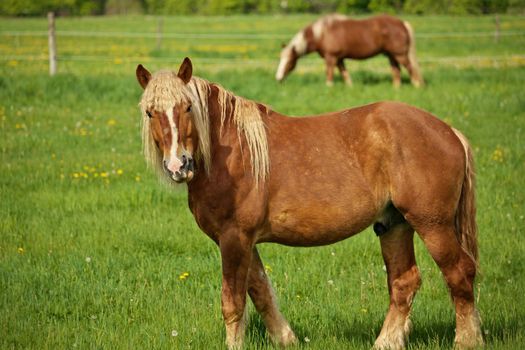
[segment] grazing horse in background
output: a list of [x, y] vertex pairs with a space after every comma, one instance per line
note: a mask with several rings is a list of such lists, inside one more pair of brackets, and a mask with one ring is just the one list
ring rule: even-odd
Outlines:
[[415, 40], [411, 25], [391, 16], [383, 15], [361, 20], [354, 20], [340, 14], [333, 14], [326, 16], [307, 26], [295, 35], [289, 44], [285, 46], [281, 52], [279, 65], [276, 74], [276, 80], [281, 81], [294, 69], [299, 58], [311, 52], [318, 52], [320, 56], [324, 58], [326, 65], [326, 82], [329, 86], [333, 85], [333, 75], [334, 67], [337, 66], [346, 84], [351, 85], [352, 81], [343, 61], [345, 58], [356, 59], [365, 59], [384, 53], [389, 59], [392, 71], [394, 87], [399, 87], [401, 83], [400, 72], [400, 65], [404, 66], [409, 72], [412, 84], [417, 87], [423, 85], [423, 83], [415, 53]]
[[409, 316], [413, 299], [420, 285], [420, 276], [414, 256], [413, 235], [416, 230], [443, 274], [455, 305], [456, 319], [456, 344], [469, 348], [483, 343], [474, 296], [474, 282], [477, 266], [477, 245], [475, 215], [474, 180], [472, 153], [467, 141], [461, 133], [427, 112], [401, 103], [382, 102], [312, 117], [296, 118], [284, 116], [261, 104], [236, 96], [219, 85], [193, 76], [191, 61], [186, 57], [178, 72], [160, 71], [152, 75], [140, 64], [136, 71], [137, 79], [144, 90], [141, 101], [144, 152], [147, 160], [167, 182], [187, 183], [189, 207], [198, 225], [219, 246], [222, 263], [222, 311], [226, 327], [226, 341], [229, 348], [242, 347], [245, 326], [246, 296], [250, 296], [273, 341], [282, 346], [297, 342], [296, 336], [278, 308], [275, 296], [256, 247], [257, 243], [272, 242], [292, 246], [317, 246], [337, 242], [360, 232], [372, 224], [379, 239], [386, 268], [390, 303], [384, 324], [375, 344], [377, 349], [398, 349], [404, 347], [410, 327]]

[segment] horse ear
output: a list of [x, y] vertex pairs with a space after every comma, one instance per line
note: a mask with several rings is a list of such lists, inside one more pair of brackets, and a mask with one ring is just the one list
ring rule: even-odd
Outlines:
[[144, 90], [151, 78], [151, 75], [149, 71], [140, 64], [139, 64], [136, 69], [136, 76], [139, 83]]
[[179, 69], [177, 76], [186, 84], [189, 82], [192, 76], [192, 64], [191, 60], [187, 57], [185, 57]]

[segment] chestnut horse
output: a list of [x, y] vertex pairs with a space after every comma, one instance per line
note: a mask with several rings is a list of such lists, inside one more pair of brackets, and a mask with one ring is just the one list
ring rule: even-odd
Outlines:
[[482, 344], [479, 319], [475, 305], [473, 285], [477, 267], [477, 243], [475, 217], [473, 160], [470, 147], [462, 134], [425, 111], [398, 102], [382, 102], [317, 116], [298, 118], [284, 116], [261, 104], [236, 96], [219, 85], [193, 76], [191, 61], [186, 57], [178, 72], [160, 71], [152, 75], [140, 64], [136, 71], [137, 79], [144, 90], [141, 101], [144, 152], [147, 160], [167, 182], [187, 183], [189, 207], [198, 225], [219, 246], [222, 263], [222, 311], [226, 327], [226, 341], [229, 348], [242, 347], [245, 325], [246, 298], [248, 293], [262, 317], [272, 340], [282, 346], [295, 343], [297, 339], [289, 324], [280, 312], [256, 246], [260, 242], [273, 242], [291, 246], [317, 246], [337, 242], [353, 235], [372, 225], [378, 235], [387, 272], [390, 304], [383, 327], [375, 343], [376, 349], [403, 348], [410, 328], [409, 315], [413, 298], [420, 285], [420, 277], [414, 256], [413, 235], [416, 230], [443, 274], [455, 305], [456, 319], [456, 344], [467, 347]]
[[337, 66], [346, 84], [351, 85], [352, 81], [343, 61], [345, 58], [356, 59], [365, 59], [384, 53], [389, 59], [392, 71], [394, 87], [399, 87], [401, 83], [400, 72], [400, 65], [404, 66], [409, 72], [412, 84], [417, 87], [421, 86], [423, 83], [415, 53], [415, 43], [413, 31], [411, 25], [394, 17], [383, 15], [363, 20], [354, 20], [340, 14], [333, 14], [326, 16], [307, 26], [295, 35], [288, 45], [281, 50], [280, 61], [276, 74], [276, 80], [281, 81], [295, 68], [298, 58], [312, 52], [318, 52], [320, 56], [324, 58], [326, 65], [326, 81], [329, 86], [333, 85], [333, 75], [334, 67]]

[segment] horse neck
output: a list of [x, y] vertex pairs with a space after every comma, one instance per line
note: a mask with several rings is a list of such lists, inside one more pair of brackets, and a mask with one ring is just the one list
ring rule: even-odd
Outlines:
[[[237, 132], [233, 120], [233, 108], [235, 101], [235, 97], [230, 93], [221, 96], [226, 99], [222, 102], [225, 107], [224, 111], [219, 101], [219, 97], [223, 88], [209, 82], [207, 101], [207, 121], [209, 129], [209, 141], [208, 146], [210, 151], [209, 168], [211, 173], [221, 164], [216, 164], [218, 158], [217, 154], [223, 145], [233, 142], [231, 135]], [[209, 176], [205, 169], [203, 156], [198, 160], [196, 165], [198, 169], [197, 173], [200, 176]]]
[[235, 105], [235, 95], [227, 93], [223, 102], [218, 100], [223, 88], [211, 83], [210, 87], [210, 91], [208, 99], [208, 106], [210, 129], [210, 146], [213, 147], [217, 142], [221, 142], [221, 139], [226, 132], [235, 131], [235, 126], [233, 120], [233, 109]]
[[[210, 135], [209, 134], [210, 160], [210, 174], [220, 171], [226, 166], [225, 158], [235, 154], [240, 155], [234, 150], [240, 150], [241, 157], [244, 157], [242, 150], [246, 150], [245, 154], [255, 154], [253, 133], [258, 133], [257, 129], [248, 128], [249, 132], [252, 136], [246, 136], [247, 125], [251, 125], [251, 120], [248, 116], [253, 116], [255, 112], [262, 118], [269, 113], [269, 109], [264, 105], [238, 97], [220, 87], [214, 84], [210, 84], [208, 99], [208, 115]], [[238, 113], [243, 114], [242, 118], [238, 120]], [[266, 138], [263, 139], [263, 145], [266, 145]], [[248, 165], [252, 160], [246, 159]]]
[[317, 50], [316, 44], [313, 36], [311, 26], [308, 26], [296, 34], [289, 44], [290, 46], [294, 47], [297, 58], [299, 58], [312, 52]]

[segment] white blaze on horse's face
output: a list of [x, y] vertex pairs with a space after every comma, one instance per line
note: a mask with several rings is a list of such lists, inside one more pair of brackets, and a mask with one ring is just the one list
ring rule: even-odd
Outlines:
[[183, 163], [178, 156], [178, 130], [174, 118], [173, 108], [169, 108], [166, 112], [167, 117], [169, 125], [169, 129], [162, 131], [166, 133], [171, 131], [171, 144], [169, 148], [169, 153], [165, 154], [163, 159], [166, 170], [172, 174], [176, 174], [182, 167]]
[[303, 31], [297, 33], [291, 41], [281, 52], [279, 65], [275, 76], [277, 81], [282, 81], [286, 76], [290, 72], [295, 68], [298, 58], [306, 53], [307, 49], [307, 42], [305, 37]]
[[164, 170], [170, 178], [176, 182], [188, 182], [193, 178], [194, 172], [194, 164], [192, 155], [196, 141], [196, 134], [193, 130], [193, 123], [190, 116], [191, 112], [191, 104], [168, 108], [164, 113], [156, 113], [160, 117], [155, 122], [153, 129], [153, 136], [162, 154], [162, 165]]
[[286, 68], [291, 58], [291, 48], [289, 47], [284, 47], [281, 53], [279, 65], [275, 77], [277, 81], [282, 81], [287, 73]]
[[282, 81], [295, 67], [297, 62], [298, 56], [297, 52], [293, 46], [289, 47], [286, 47], [282, 50], [280, 62], [278, 68], [276, 75], [276, 81]]
[[193, 117], [192, 102], [186, 101], [172, 109], [172, 115], [170, 123], [173, 131], [172, 143], [169, 161], [167, 167], [173, 179], [177, 182], [189, 182], [194, 177], [195, 167], [193, 156], [198, 144], [198, 138]]

